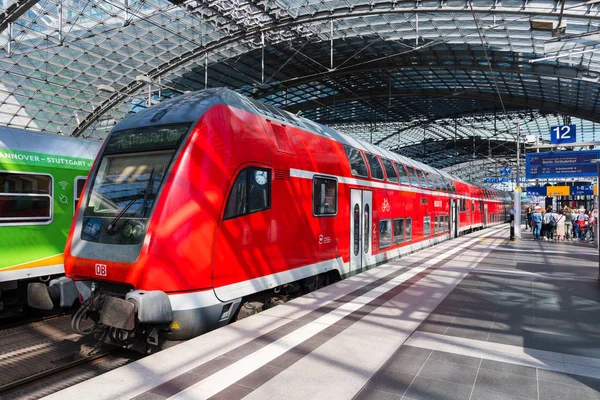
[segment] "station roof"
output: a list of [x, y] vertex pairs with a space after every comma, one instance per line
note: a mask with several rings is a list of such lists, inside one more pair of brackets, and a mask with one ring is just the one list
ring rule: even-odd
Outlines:
[[222, 86], [233, 88], [246, 95], [332, 127], [347, 134], [439, 168], [451, 168], [455, 174], [473, 178], [473, 161], [485, 159], [491, 166], [514, 159], [517, 122], [523, 135], [532, 135], [548, 142], [551, 125], [577, 124], [579, 142], [598, 141], [600, 58], [596, 48], [600, 42], [600, 5], [593, 1], [505, 0], [427, 0], [421, 1], [327, 0], [62, 0], [0, 0], [0, 124], [84, 137], [103, 138], [118, 120], [151, 104], [187, 91]]

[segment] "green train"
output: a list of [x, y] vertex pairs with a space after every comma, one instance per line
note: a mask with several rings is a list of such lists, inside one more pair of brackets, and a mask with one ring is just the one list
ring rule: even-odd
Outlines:
[[63, 256], [64, 248], [74, 214], [75, 207], [94, 159], [101, 146], [101, 142], [43, 133], [8, 127], [0, 127], [0, 318], [20, 313], [26, 303], [26, 287], [29, 282], [40, 280], [46, 282], [63, 273]]

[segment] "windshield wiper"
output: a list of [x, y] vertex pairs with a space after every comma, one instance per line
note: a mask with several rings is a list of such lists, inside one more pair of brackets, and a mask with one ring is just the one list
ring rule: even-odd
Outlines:
[[[144, 197], [143, 211], [146, 207], [146, 202], [149, 194], [153, 185], [153, 176], [156, 168], [153, 168], [150, 174], [146, 188], [142, 189], [136, 194], [134, 196], [118, 215], [111, 221], [107, 228], [107, 234], [112, 235], [116, 234], [115, 228], [117, 223], [134, 203], [136, 201], [142, 196]], [[142, 217], [146, 216], [145, 215], [145, 211], [142, 212]]]
[[146, 190], [143, 201], [141, 213], [141, 217], [143, 218], [147, 215], [146, 214], [148, 208], [147, 205], [147, 201], [150, 194], [154, 186], [154, 182], [153, 178], [155, 170], [155, 168], [153, 168], [150, 174], [146, 188]]

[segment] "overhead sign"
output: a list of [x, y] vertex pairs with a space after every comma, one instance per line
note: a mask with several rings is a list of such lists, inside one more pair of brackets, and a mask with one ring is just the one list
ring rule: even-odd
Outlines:
[[576, 141], [576, 125], [571, 125], [552, 126], [550, 130], [551, 142], [552, 144], [556, 144], [575, 143]]
[[548, 186], [547, 189], [547, 196], [569, 196], [570, 194], [570, 186]]
[[[516, 178], [497, 178], [488, 177], [490, 178], [485, 178], [483, 179], [483, 183], [501, 183], [516, 182]], [[526, 178], [520, 178], [520, 182], [522, 182], [526, 181]]]
[[594, 193], [594, 185], [580, 185], [578, 186], [572, 186], [571, 189], [571, 195], [576, 196], [589, 195], [593, 195]]
[[596, 150], [587, 150], [589, 151], [535, 153], [526, 155], [526, 179], [562, 178], [585, 177], [593, 177], [597, 176], [597, 165], [591, 161], [600, 158], [600, 151]]
[[526, 190], [526, 196], [574, 196], [595, 195], [597, 186], [595, 185], [580, 185], [576, 186], [556, 186], [528, 187]]
[[543, 187], [527, 187], [526, 192], [525, 192], [527, 196], [546, 196], [547, 194], [547, 190], [545, 186]]

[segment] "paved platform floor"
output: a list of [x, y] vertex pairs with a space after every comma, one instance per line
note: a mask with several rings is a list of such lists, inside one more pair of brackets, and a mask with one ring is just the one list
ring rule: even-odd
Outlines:
[[521, 242], [502, 241], [498, 236], [482, 240], [501, 240], [500, 244], [475, 267], [439, 305], [375, 375], [356, 398], [363, 399], [600, 399], [600, 285], [598, 281], [598, 251], [589, 244], [573, 241], [533, 241], [531, 234], [525, 231]]
[[598, 274], [597, 250], [590, 245], [577, 242], [535, 242], [527, 232], [521, 242], [508, 242], [508, 228], [502, 227], [477, 232], [407, 256], [166, 350], [53, 395], [51, 399], [127, 399], [148, 400], [183, 399], [393, 399], [600, 399], [600, 286], [596, 278]]

